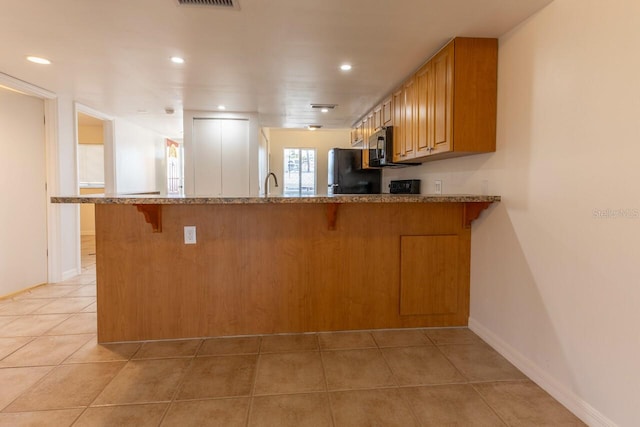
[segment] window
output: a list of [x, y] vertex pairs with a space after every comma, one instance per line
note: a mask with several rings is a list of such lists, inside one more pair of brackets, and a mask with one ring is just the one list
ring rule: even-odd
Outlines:
[[316, 194], [316, 166], [315, 162], [316, 156], [316, 149], [294, 148], [284, 148], [284, 196], [307, 196]]

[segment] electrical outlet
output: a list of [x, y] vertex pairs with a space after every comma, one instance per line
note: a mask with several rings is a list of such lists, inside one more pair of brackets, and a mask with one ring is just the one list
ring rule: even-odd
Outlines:
[[185, 226], [184, 229], [184, 243], [187, 244], [196, 244], [196, 226]]
[[435, 180], [435, 194], [442, 194], [442, 181], [440, 180]]

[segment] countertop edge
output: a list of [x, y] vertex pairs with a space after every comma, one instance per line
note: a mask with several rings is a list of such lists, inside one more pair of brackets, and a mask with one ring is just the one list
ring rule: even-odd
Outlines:
[[215, 205], [226, 204], [307, 204], [311, 203], [322, 204], [367, 203], [488, 203], [501, 201], [501, 196], [491, 195], [453, 194], [449, 195], [416, 195], [394, 194], [377, 194], [373, 195], [343, 195], [329, 196], [287, 197], [278, 196], [268, 197], [217, 197], [195, 196], [172, 197], [152, 195], [94, 195], [72, 196], [52, 196], [50, 202], [60, 204], [111, 204], [134, 205], [202, 205], [211, 204]]

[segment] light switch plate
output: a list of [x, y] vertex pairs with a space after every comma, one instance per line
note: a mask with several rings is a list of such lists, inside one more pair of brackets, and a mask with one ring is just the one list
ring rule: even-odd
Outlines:
[[435, 194], [442, 194], [442, 181], [440, 180], [435, 180]]
[[196, 226], [185, 226], [184, 229], [184, 243], [187, 244], [196, 244]]

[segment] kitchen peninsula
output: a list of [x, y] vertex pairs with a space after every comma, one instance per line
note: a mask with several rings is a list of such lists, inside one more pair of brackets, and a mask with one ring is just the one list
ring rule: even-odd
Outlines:
[[[500, 200], [499, 196], [449, 195], [394, 195], [382, 194], [302, 197], [247, 197], [233, 198], [89, 195], [73, 197], [52, 197], [53, 203], [92, 203], [96, 205], [97, 287], [98, 341], [105, 342], [274, 333], [363, 329], [466, 325], [469, 313], [470, 223], [492, 203]], [[196, 244], [184, 244], [184, 226], [196, 226]]]

